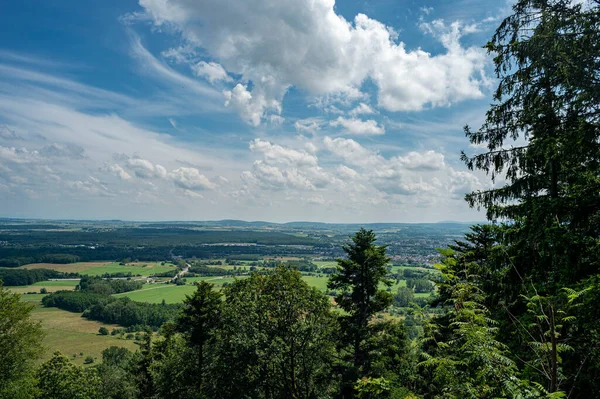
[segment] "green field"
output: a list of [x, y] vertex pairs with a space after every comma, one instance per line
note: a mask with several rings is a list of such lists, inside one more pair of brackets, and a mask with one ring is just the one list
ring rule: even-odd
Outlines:
[[309, 285], [314, 287], [320, 290], [321, 291], [326, 292], [328, 291], [327, 286], [328, 278], [325, 276], [320, 277], [303, 275], [302, 279]]
[[[160, 303], [164, 300], [167, 303], [178, 303], [184, 300], [186, 296], [194, 292], [196, 288], [192, 283], [199, 281], [206, 281], [214, 284], [217, 289], [221, 288], [224, 283], [233, 283], [237, 277], [212, 277], [196, 277], [186, 278], [187, 284], [179, 286], [172, 284], [145, 284], [141, 290], [139, 290], [113, 295], [116, 297], [121, 297], [126, 296], [135, 301], [141, 302]], [[241, 276], [236, 279], [245, 278], [245, 276]]]
[[16, 293], [24, 294], [30, 292], [39, 292], [42, 288], [46, 288], [47, 292], [54, 292], [62, 290], [74, 290], [76, 285], [80, 282], [77, 280], [64, 280], [62, 281], [48, 281], [38, 282], [31, 285], [23, 286], [11, 286], [7, 288]]
[[102, 275], [106, 273], [131, 273], [134, 275], [148, 276], [152, 274], [168, 271], [175, 269], [174, 265], [168, 263], [163, 266], [160, 262], [142, 262], [130, 263], [126, 265], [121, 265], [117, 262], [80, 262], [69, 264], [49, 264], [45, 263], [39, 264], [33, 264], [22, 266], [22, 268], [33, 269], [45, 268], [55, 270], [62, 272], [71, 272], [94, 276]]
[[187, 285], [178, 286], [173, 284], [151, 284], [149, 285], [144, 285], [144, 288], [140, 290], [114, 295], [116, 297], [121, 297], [125, 296], [128, 297], [134, 301], [153, 303], [161, 303], [163, 300], [167, 303], [178, 303], [183, 301], [186, 295], [192, 294], [195, 290], [195, 286]]
[[337, 266], [337, 262], [335, 261], [313, 261], [311, 262], [317, 265], [317, 266], [321, 268], [328, 267], [335, 267]]
[[[98, 335], [98, 329], [103, 325], [110, 330], [119, 326], [87, 320], [78, 313], [73, 313], [54, 308], [44, 308], [39, 302], [32, 313], [33, 319], [41, 322], [46, 334], [43, 341], [45, 349], [42, 360], [48, 360], [57, 349], [77, 363], [81, 365], [88, 355], [101, 360], [101, 351], [110, 346], [122, 346], [134, 351], [138, 346], [131, 340], [120, 339], [115, 336], [104, 336]], [[23, 299], [28, 296], [24, 294]]]
[[236, 278], [239, 279], [247, 278], [247, 276], [232, 277], [210, 276], [206, 276], [204, 277], [186, 277], [185, 279], [188, 284], [192, 284], [199, 281], [206, 281], [219, 287], [226, 283], [230, 283], [234, 282]]
[[26, 302], [39, 302], [48, 294], [22, 294], [21, 297], [21, 301]]

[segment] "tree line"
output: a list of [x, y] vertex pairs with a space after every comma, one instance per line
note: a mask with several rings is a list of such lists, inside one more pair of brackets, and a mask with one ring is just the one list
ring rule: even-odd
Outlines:
[[53, 279], [78, 278], [80, 274], [74, 273], [65, 273], [47, 269], [0, 269], [0, 281], [3, 281], [5, 286], [15, 286], [30, 285], [42, 281]]

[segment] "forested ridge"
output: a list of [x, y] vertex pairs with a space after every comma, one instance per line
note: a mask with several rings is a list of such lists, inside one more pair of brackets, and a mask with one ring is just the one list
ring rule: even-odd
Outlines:
[[[44, 301], [47, 306], [70, 306], [92, 318], [124, 324], [123, 315], [139, 315], [144, 324], [161, 328], [142, 335], [137, 352], [115, 347], [104, 350], [101, 364], [82, 369], [60, 353], [37, 367], [42, 329], [29, 318], [32, 306], [19, 301], [19, 296], [0, 286], [0, 398], [179, 398], [183, 399], [224, 398], [436, 398], [586, 399], [600, 397], [600, 132], [600, 1], [518, 0], [486, 47], [493, 56], [499, 84], [484, 123], [479, 129], [464, 128], [470, 144], [487, 150], [479, 154], [461, 154], [467, 168], [486, 172], [495, 185], [466, 195], [469, 206], [485, 209], [490, 223], [477, 225], [459, 241], [440, 250], [439, 275], [433, 279], [436, 295], [427, 305], [412, 303], [414, 291], [430, 289], [428, 280], [418, 274], [396, 298], [380, 286], [390, 285], [388, 252], [371, 230], [359, 229], [342, 247], [343, 255], [328, 280], [328, 288], [337, 295], [333, 299], [306, 284], [292, 263], [238, 280], [220, 290], [203, 280], [181, 305], [154, 305], [144, 309], [134, 302], [106, 296], [107, 291], [124, 288], [97, 280], [80, 292], [51, 294]], [[381, 316], [395, 300], [412, 307], [406, 319]]]

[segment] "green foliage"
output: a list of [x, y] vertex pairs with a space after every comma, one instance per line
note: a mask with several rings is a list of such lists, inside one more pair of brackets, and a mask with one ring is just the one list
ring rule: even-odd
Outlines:
[[543, 296], [536, 293], [531, 296], [523, 295], [527, 308], [529, 324], [519, 323], [520, 332], [533, 353], [528, 359], [526, 366], [537, 373], [550, 392], [559, 391], [566, 380], [575, 376], [566, 376], [562, 367], [564, 353], [574, 352], [574, 348], [568, 343], [573, 340], [573, 330], [571, 326], [575, 325], [576, 319], [574, 315], [576, 308], [580, 306], [586, 294], [591, 291], [591, 287], [578, 291], [565, 286], [558, 295], [551, 297]]
[[457, 262], [452, 250], [443, 251], [445, 257], [438, 267], [442, 272], [442, 278], [447, 297], [448, 313], [429, 325], [426, 340], [430, 345], [423, 355], [424, 360], [419, 365], [428, 371], [427, 376], [430, 380], [428, 387], [429, 393], [435, 397], [454, 398], [485, 398], [494, 397], [517, 398], [542, 398], [547, 396], [543, 388], [520, 379], [517, 366], [511, 358], [507, 346], [498, 340], [496, 322], [489, 317], [489, 311], [484, 305], [484, 293], [473, 282], [467, 271], [462, 271], [464, 278], [459, 280], [457, 275], [461, 274], [457, 268], [461, 266], [461, 262]]
[[47, 307], [55, 307], [77, 313], [84, 312], [83, 316], [89, 319], [101, 321], [110, 324], [119, 324], [126, 327], [135, 326], [149, 326], [157, 329], [164, 323], [173, 319], [182, 305], [176, 304], [156, 304], [135, 302], [126, 297], [117, 298], [103, 294], [99, 294], [86, 291], [59, 291], [42, 298], [42, 304]]
[[102, 352], [102, 363], [95, 367], [101, 381], [100, 392], [101, 399], [133, 399], [137, 397], [137, 391], [134, 379], [132, 375], [137, 358], [136, 355], [125, 348], [112, 346], [106, 349]]
[[53, 357], [49, 360], [41, 365], [37, 374], [38, 386], [40, 393], [38, 397], [45, 399], [99, 399], [101, 381], [95, 369], [85, 369], [72, 363], [68, 358], [59, 352], [55, 352]]
[[138, 281], [134, 281], [122, 279], [107, 279], [96, 276], [88, 276], [86, 275], [81, 278], [79, 285], [79, 290], [81, 291], [106, 295], [110, 295], [138, 290], [142, 288], [144, 282]]
[[409, 307], [411, 303], [415, 300], [414, 292], [411, 288], [405, 287], [399, 287], [396, 294], [394, 295], [393, 302], [394, 306], [401, 307]]
[[101, 335], [109, 335], [109, 332], [107, 328], [103, 326], [104, 327], [100, 327], [98, 333]]
[[0, 281], [0, 399], [9, 398], [30, 398], [33, 393], [29, 388], [33, 385], [31, 380], [34, 361], [40, 357], [42, 350], [41, 341], [43, 334], [40, 324], [31, 320], [30, 316], [33, 306], [26, 303], [20, 302], [20, 295], [12, 293], [1, 285]]
[[360, 229], [343, 248], [348, 258], [338, 260], [337, 272], [329, 277], [328, 289], [340, 292], [335, 298], [339, 307], [347, 313], [340, 316], [341, 330], [339, 346], [345, 351], [344, 360], [349, 363], [344, 368], [344, 395], [352, 395], [353, 385], [361, 373], [360, 368], [365, 365], [367, 358], [365, 343], [374, 331], [368, 324], [375, 314], [384, 310], [392, 304], [392, 294], [378, 288], [380, 283], [390, 286], [391, 282], [384, 277], [389, 273], [386, 266], [390, 259], [386, 255], [386, 246], [375, 246], [376, 236], [371, 230]]
[[0, 268], [0, 281], [3, 281], [5, 286], [13, 286], [30, 285], [40, 281], [46, 281], [50, 279], [71, 278], [79, 277], [77, 273], [63, 273], [47, 269], [3, 269]]
[[414, 290], [414, 292], [419, 293], [428, 293], [433, 291], [434, 289], [433, 283], [431, 281], [424, 279], [408, 279], [406, 282], [407, 287]]
[[176, 322], [176, 330], [182, 334], [194, 355], [194, 363], [195, 387], [198, 391], [202, 390], [203, 380], [205, 373], [205, 355], [209, 342], [213, 340], [214, 335], [220, 322], [221, 312], [221, 293], [213, 290], [213, 285], [203, 281], [196, 283], [196, 290], [193, 295], [185, 297], [183, 310]]
[[335, 385], [335, 379], [331, 373], [333, 346], [331, 339], [334, 325], [328, 297], [305, 283], [299, 272], [281, 266], [264, 275], [253, 274], [247, 279], [236, 281], [225, 289], [225, 299], [222, 312], [222, 326], [215, 341], [215, 350], [219, 353], [211, 373], [214, 390], [209, 396], [223, 398], [244, 396], [256, 398], [279, 397], [295, 397], [300, 398], [325, 397]]
[[356, 392], [356, 397], [363, 399], [380, 398], [384, 398], [388, 397], [391, 389], [389, 382], [383, 377], [376, 378], [364, 377], [356, 382], [354, 388]]
[[[470, 156], [463, 153], [462, 158], [469, 168], [481, 170], [491, 175], [492, 181], [501, 176], [505, 182], [500, 187], [468, 194], [466, 199], [472, 207], [485, 207], [489, 219], [504, 219], [509, 221], [495, 238], [500, 251], [480, 245], [483, 253], [459, 250], [466, 256], [457, 260], [471, 265], [468, 269], [480, 279], [477, 285], [487, 293], [486, 304], [500, 322], [500, 334], [509, 345], [514, 358], [524, 365], [528, 378], [544, 385], [551, 393], [563, 389], [576, 397], [592, 397], [600, 390], [600, 384], [589, 377], [600, 370], [600, 360], [594, 347], [586, 342], [597, 334], [588, 309], [574, 309], [570, 303], [564, 289], [572, 290], [570, 296], [582, 291], [582, 281], [592, 279], [599, 272], [600, 190], [600, 95], [598, 73], [600, 69], [600, 3], [563, 0], [517, 0], [512, 13], [501, 23], [487, 48], [493, 54], [499, 85], [483, 126], [477, 131], [466, 128], [466, 134], [472, 144], [487, 144], [487, 152]], [[525, 146], [513, 147], [509, 142], [518, 138], [527, 138]]]

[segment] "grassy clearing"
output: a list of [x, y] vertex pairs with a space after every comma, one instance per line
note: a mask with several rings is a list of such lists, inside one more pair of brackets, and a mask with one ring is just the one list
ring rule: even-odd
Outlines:
[[155, 273], [159, 273], [169, 271], [175, 269], [175, 266], [171, 266], [166, 264], [163, 266], [159, 263], [133, 263], [125, 265], [121, 265], [117, 262], [109, 263], [102, 266], [94, 267], [82, 273], [95, 276], [102, 275], [106, 273], [132, 273], [132, 275], [137, 275], [148, 276]]
[[[22, 294], [21, 297], [21, 301], [26, 302], [39, 302], [48, 294]], [[12, 287], [8, 287], [6, 288], [10, 288]]]
[[134, 301], [153, 303], [161, 303], [163, 300], [167, 303], [178, 303], [184, 300], [185, 296], [191, 294], [196, 290], [195, 286], [189, 285], [178, 286], [173, 284], [153, 284], [144, 286], [144, 289], [115, 295], [117, 297], [122, 297], [124, 296], [128, 297]]
[[42, 269], [40, 268], [55, 270], [61, 272], [73, 272], [80, 273], [96, 267], [100, 267], [111, 262], [76, 262], [78, 263], [64, 264], [38, 263], [30, 264], [19, 267], [26, 269]]
[[16, 293], [24, 294], [28, 292], [39, 292], [42, 288], [46, 288], [47, 292], [54, 292], [62, 290], [74, 290], [76, 286], [79, 282], [78, 280], [64, 280], [60, 281], [48, 281], [38, 282], [31, 285], [23, 286], [11, 286], [7, 288]]
[[326, 267], [329, 268], [329, 267], [333, 268], [337, 266], [337, 262], [333, 261], [313, 261], [312, 263], [316, 264], [318, 267], [322, 268]]
[[18, 286], [6, 287], [13, 292], [21, 294], [25, 294], [30, 292], [34, 292], [39, 293], [42, 288], [46, 288], [47, 293], [50, 293], [58, 291], [66, 290], [71, 291], [75, 289], [75, 286], [69, 285], [47, 285], [49, 286], [41, 285], [31, 285], [27, 286]]
[[[87, 320], [77, 313], [73, 313], [54, 308], [44, 308], [39, 302], [32, 313], [33, 319], [40, 321], [46, 334], [43, 343], [46, 348], [42, 360], [48, 360], [57, 349], [72, 359], [75, 363], [82, 364], [87, 355], [101, 360], [101, 351], [111, 346], [122, 346], [134, 351], [138, 346], [131, 340], [120, 339], [114, 336], [98, 336], [98, 329], [103, 325], [110, 330], [119, 326]], [[28, 297], [25, 294], [22, 298]], [[76, 357], [72, 358], [75, 353]]]
[[116, 262], [79, 262], [70, 264], [52, 264], [42, 263], [26, 265], [21, 267], [28, 269], [45, 268], [55, 270], [62, 272], [73, 272], [86, 275], [97, 276], [107, 273], [132, 273], [132, 275], [137, 275], [148, 276], [152, 274], [173, 270], [175, 266], [168, 263], [162, 266], [160, 262], [136, 262], [125, 265], [121, 265]]
[[[187, 283], [190, 284], [201, 281], [206, 281], [220, 287], [225, 283], [232, 283], [237, 278], [235, 277], [210, 276], [209, 276], [203, 277], [189, 277], [185, 278]], [[239, 276], [238, 279], [242, 279], [248, 276]]]
[[215, 285], [215, 289], [220, 289], [226, 283], [231, 284], [237, 279], [243, 279], [247, 276], [233, 277], [212, 277], [198, 277], [186, 278], [187, 284], [179, 286], [172, 284], [145, 284], [141, 290], [134, 291], [113, 295], [116, 297], [122, 297], [126, 296], [135, 301], [153, 303], [162, 303], [163, 299], [167, 303], [178, 303], [184, 300], [186, 296], [191, 294], [197, 289], [192, 283], [199, 281], [206, 281]]
[[327, 292], [328, 291], [327, 287], [328, 277], [324, 276], [320, 277], [316, 276], [311, 276], [303, 275], [302, 279], [310, 286], [314, 287], [318, 289], [323, 292]]

